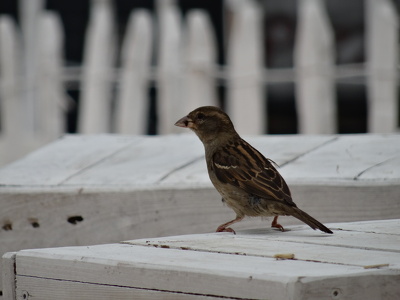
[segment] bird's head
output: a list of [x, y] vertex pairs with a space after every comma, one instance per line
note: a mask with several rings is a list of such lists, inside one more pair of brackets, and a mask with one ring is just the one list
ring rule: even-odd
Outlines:
[[212, 106], [204, 106], [196, 109], [191, 112], [186, 116], [177, 121], [175, 124], [177, 126], [190, 129], [194, 131], [198, 136], [203, 143], [207, 143], [212, 141], [218, 138], [219, 139], [226, 137], [231, 137], [232, 134], [237, 135], [233, 125], [228, 115], [219, 108]]

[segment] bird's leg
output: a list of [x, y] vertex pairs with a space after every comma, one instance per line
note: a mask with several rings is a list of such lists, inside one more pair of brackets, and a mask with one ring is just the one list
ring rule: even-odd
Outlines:
[[221, 225], [217, 228], [216, 232], [231, 232], [235, 234], [237, 233], [233, 230], [234, 229], [227, 227], [237, 222], [241, 221], [244, 217], [245, 216], [239, 216], [237, 215], [235, 219]]
[[278, 216], [275, 216], [271, 224], [271, 227], [276, 228], [277, 228], [283, 232], [285, 231], [285, 230], [282, 225], [277, 222]]

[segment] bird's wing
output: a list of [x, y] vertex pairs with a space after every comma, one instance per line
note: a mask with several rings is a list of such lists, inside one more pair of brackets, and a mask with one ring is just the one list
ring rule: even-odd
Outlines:
[[285, 181], [273, 165], [272, 161], [266, 158], [249, 144], [243, 140], [239, 142], [229, 144], [214, 153], [211, 163], [214, 172], [216, 176], [221, 182], [238, 187], [250, 194], [262, 198], [284, 202], [288, 204], [294, 205], [292, 200], [290, 191]]

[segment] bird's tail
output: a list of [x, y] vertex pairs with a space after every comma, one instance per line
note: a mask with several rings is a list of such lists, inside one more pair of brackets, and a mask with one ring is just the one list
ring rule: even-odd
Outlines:
[[333, 232], [321, 223], [309, 215], [307, 213], [296, 207], [293, 207], [293, 210], [291, 214], [293, 216], [310, 226], [311, 228], [315, 230], [318, 229], [324, 232], [328, 233], [333, 234]]

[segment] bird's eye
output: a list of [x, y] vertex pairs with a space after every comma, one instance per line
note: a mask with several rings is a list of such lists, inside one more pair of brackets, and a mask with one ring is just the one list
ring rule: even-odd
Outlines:
[[203, 113], [199, 113], [197, 116], [197, 119], [202, 120], [206, 117], [205, 116]]

